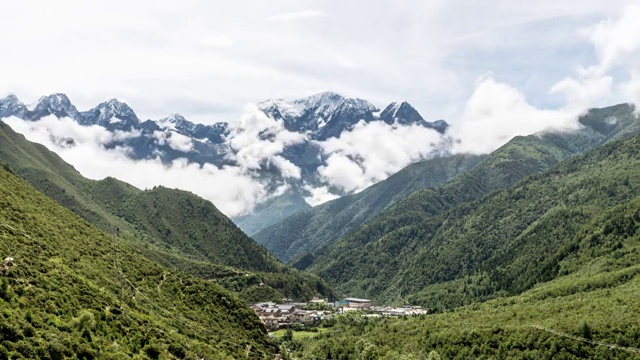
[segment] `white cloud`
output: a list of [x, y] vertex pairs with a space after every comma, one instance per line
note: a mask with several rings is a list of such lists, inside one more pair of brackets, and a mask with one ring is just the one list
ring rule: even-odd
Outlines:
[[312, 206], [315, 206], [334, 199], [338, 198], [339, 196], [332, 194], [327, 186], [321, 187], [317, 187], [315, 188], [307, 185], [303, 188], [311, 194], [311, 196], [306, 198], [305, 197], [305, 201]]
[[314, 18], [323, 17], [329, 16], [324, 11], [315, 9], [306, 10], [294, 12], [289, 12], [276, 15], [270, 17], [269, 19], [273, 21], [289, 21], [294, 20]]
[[305, 135], [288, 131], [284, 127], [282, 123], [268, 117], [254, 105], [248, 105], [245, 109], [245, 114], [240, 118], [239, 122], [231, 123], [230, 147], [236, 152], [231, 157], [238, 162], [239, 166], [247, 170], [256, 170], [266, 163], [271, 163], [278, 167], [290, 177], [299, 177], [300, 171], [296, 166], [280, 157], [275, 156], [282, 152], [286, 146], [302, 142], [306, 139]]
[[[534, 4], [493, 0], [481, 2], [431, 0], [416, 2], [381, 0], [375, 8], [365, 1], [280, 1], [214, 2], [199, 0], [171, 1], [77, 0], [0, 1], [0, 32], [11, 35], [0, 37], [0, 46], [8, 56], [0, 57], [0, 93], [14, 92], [29, 102], [45, 94], [63, 91], [72, 97], [80, 108], [87, 109], [106, 98], [122, 95], [145, 118], [160, 118], [177, 111], [191, 120], [210, 123], [237, 117], [246, 103], [272, 97], [291, 97], [332, 90], [384, 104], [390, 99], [405, 99], [420, 109], [427, 118], [451, 118], [463, 105], [475, 78], [497, 65], [506, 76], [547, 69], [549, 58], [578, 40], [564, 36], [544, 22], [556, 18], [566, 33], [617, 13], [632, 0], [539, 0]], [[518, 62], [518, 57], [504, 55], [509, 50], [525, 51], [532, 48], [541, 53], [541, 61]], [[578, 63], [586, 52], [574, 51], [563, 54], [567, 62]], [[474, 66], [459, 63], [460, 51], [471, 52]], [[545, 71], [538, 71], [546, 85], [561, 79]], [[527, 78], [513, 86], [521, 88]]]
[[274, 156], [270, 158], [270, 162], [274, 165], [281, 171], [282, 175], [286, 178], [301, 179], [301, 171], [298, 167], [288, 160], [280, 156]]
[[473, 94], [467, 103], [461, 118], [451, 130], [450, 134], [461, 141], [455, 146], [454, 151], [466, 153], [489, 153], [518, 135], [527, 135], [546, 130], [560, 130], [567, 131], [578, 128], [577, 115], [580, 113], [573, 113], [567, 110], [551, 110], [539, 109], [529, 104], [522, 92], [506, 84], [498, 82], [491, 77], [481, 78]]
[[176, 150], [184, 152], [188, 152], [192, 150], [194, 146], [191, 138], [175, 132], [170, 132], [154, 131], [153, 135], [157, 139], [159, 145], [167, 145]]
[[628, 65], [632, 59], [637, 59], [640, 49], [640, 13], [640, 5], [635, 4], [625, 8], [622, 16], [616, 19], [609, 19], [601, 22], [588, 30], [600, 62], [597, 68], [598, 72], [602, 73], [606, 72], [619, 65]]
[[353, 161], [342, 154], [331, 154], [327, 160], [327, 165], [319, 167], [318, 172], [322, 177], [326, 181], [333, 185], [340, 187], [347, 192], [351, 192], [366, 187], [367, 182], [364, 176], [364, 172], [357, 162]]
[[[191, 191], [211, 201], [223, 212], [229, 216], [236, 216], [246, 214], [258, 203], [265, 200], [269, 195], [262, 184], [241, 168], [237, 167], [226, 167], [220, 168], [207, 164], [202, 167], [196, 164], [189, 163], [184, 159], [179, 159], [166, 166], [159, 160], [149, 160], [135, 161], [128, 158], [126, 154], [127, 149], [119, 148], [108, 150], [102, 146], [114, 139], [108, 131], [98, 126], [84, 127], [67, 118], [59, 119], [47, 117], [36, 122], [24, 121], [17, 118], [4, 119], [14, 130], [23, 134], [30, 140], [43, 144], [60, 156], [88, 178], [99, 179], [111, 176], [143, 189], [159, 185]], [[59, 138], [75, 140], [72, 145], [60, 142]], [[167, 141], [173, 137], [174, 133]]]
[[351, 131], [342, 134], [340, 138], [332, 138], [320, 144], [324, 151], [328, 155], [327, 164], [319, 169], [319, 174], [331, 184], [339, 187], [348, 192], [359, 191], [387, 177], [413, 162], [427, 158], [442, 140], [442, 136], [434, 130], [415, 125], [409, 126], [392, 126], [382, 122], [375, 122], [367, 123], [361, 122]]

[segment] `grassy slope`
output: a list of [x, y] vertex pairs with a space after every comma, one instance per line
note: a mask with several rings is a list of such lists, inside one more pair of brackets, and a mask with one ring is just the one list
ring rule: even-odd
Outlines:
[[[313, 264], [314, 251], [324, 246], [329, 246], [339, 238], [357, 230], [360, 226], [382, 212], [404, 217], [404, 222], [392, 225], [397, 227], [416, 221], [416, 217], [431, 216], [458, 204], [474, 200], [492, 191], [510, 186], [530, 174], [546, 170], [560, 161], [590, 149], [610, 139], [628, 136], [640, 131], [640, 124], [636, 122], [632, 106], [622, 104], [601, 109], [592, 109], [579, 120], [585, 126], [580, 132], [569, 134], [547, 134], [543, 136], [518, 137], [502, 148], [493, 153], [478, 166], [472, 163], [460, 167], [454, 159], [440, 159], [441, 163], [426, 162], [414, 165], [357, 195], [342, 198], [292, 216], [254, 235], [255, 239], [280, 259], [290, 262], [300, 269]], [[422, 196], [414, 197], [409, 201], [403, 201], [400, 206], [390, 206], [419, 189], [425, 189]], [[452, 179], [443, 192], [429, 191]]]
[[[588, 222], [601, 212], [627, 201], [640, 194], [640, 162], [640, 136], [621, 142], [615, 142], [596, 149], [584, 155], [567, 161], [545, 173], [532, 176], [511, 189], [496, 192], [482, 199], [441, 212], [434, 212], [432, 216], [415, 215], [409, 223], [402, 211], [393, 212], [338, 242], [324, 254], [312, 269], [322, 276], [359, 295], [394, 301], [428, 303], [432, 306], [449, 307], [502, 294], [513, 294], [526, 290], [539, 281], [546, 281], [562, 274], [556, 264], [569, 254], [575, 241]], [[425, 202], [423, 193], [417, 193], [400, 206], [406, 207]]]
[[211, 203], [187, 192], [162, 188], [144, 191], [112, 178], [96, 181], [87, 179], [59, 157], [41, 145], [29, 142], [21, 135], [15, 133], [4, 123], [0, 121], [0, 160], [6, 161], [22, 177], [39, 190], [101, 229], [110, 233], [117, 226], [124, 240], [134, 245], [146, 256], [166, 266], [182, 269], [196, 275], [207, 274], [207, 278], [214, 279], [240, 293], [262, 282], [277, 289], [284, 296], [298, 298], [312, 298], [318, 291], [331, 296], [331, 290], [313, 275], [300, 273], [283, 265], [263, 248], [245, 235]]
[[[242, 358], [248, 346], [253, 354], [262, 354], [273, 359], [273, 350], [257, 317], [231, 294], [219, 286], [184, 273], [169, 271], [148, 260], [123, 242], [118, 245], [119, 265], [115, 266], [114, 243], [112, 238], [42, 194], [4, 168], [0, 168], [0, 257], [14, 257], [14, 265], [0, 280], [0, 358], [12, 352], [18, 358], [58, 358], [62, 356], [108, 357], [120, 359], [143, 354], [153, 357], [160, 354], [166, 357], [187, 355], [192, 358], [197, 353], [206, 354], [210, 359], [230, 356]], [[127, 280], [121, 288], [118, 274], [121, 270]], [[123, 310], [117, 310], [121, 293]]]
[[390, 177], [386, 180], [370, 187], [357, 194], [343, 197], [295, 214], [283, 221], [261, 231], [253, 236], [255, 240], [262, 244], [272, 253], [283, 261], [289, 261], [303, 254], [311, 252], [350, 232], [391, 205], [407, 196], [416, 190], [440, 186], [449, 180], [472, 168], [480, 162], [482, 156], [455, 156], [446, 158], [438, 158], [411, 165]]
[[[500, 298], [459, 308], [454, 311], [408, 319], [363, 319], [348, 317], [341, 318], [333, 331], [288, 346], [299, 350], [293, 354], [303, 359], [307, 356], [326, 356], [330, 354], [333, 359], [361, 358], [410, 359], [423, 359], [433, 350], [445, 359], [488, 358], [572, 359], [577, 358], [607, 358], [636, 359], [640, 356], [640, 323], [636, 315], [640, 310], [637, 299], [640, 294], [640, 196], [598, 212], [588, 222], [582, 222], [578, 233], [567, 239], [568, 251], [561, 259], [555, 259], [559, 274], [566, 274], [547, 282], [542, 282], [520, 295]], [[634, 348], [630, 351], [619, 348], [591, 344], [542, 330], [538, 326], [570, 336], [595, 340], [619, 347]]]

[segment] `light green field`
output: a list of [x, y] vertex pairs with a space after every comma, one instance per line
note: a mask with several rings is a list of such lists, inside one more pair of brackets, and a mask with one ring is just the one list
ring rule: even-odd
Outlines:
[[[293, 338], [296, 340], [308, 338], [313, 337], [317, 335], [328, 331], [330, 329], [326, 328], [317, 328], [319, 332], [301, 331], [293, 331]], [[271, 333], [276, 338], [281, 338], [285, 335], [286, 331], [286, 329], [281, 329]]]

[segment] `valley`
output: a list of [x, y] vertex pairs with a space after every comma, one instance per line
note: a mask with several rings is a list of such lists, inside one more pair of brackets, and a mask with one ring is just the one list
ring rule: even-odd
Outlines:
[[[639, 327], [635, 318], [623, 315], [638, 311], [629, 301], [637, 291], [638, 243], [640, 124], [630, 105], [620, 105], [587, 112], [580, 120], [582, 129], [566, 133], [551, 132], [515, 138], [489, 155], [446, 155], [414, 164], [362, 192], [299, 211], [253, 237], [267, 246], [266, 250], [240, 230], [212, 204], [192, 193], [160, 187], [141, 190], [111, 177], [98, 181], [86, 179], [56, 154], [14, 132], [8, 125], [0, 122], [0, 159], [4, 167], [6, 213], [3, 225], [5, 255], [12, 260], [5, 270], [4, 297], [5, 318], [39, 318], [47, 321], [33, 324], [28, 337], [14, 328], [4, 330], [14, 338], [1, 349], [5, 354], [99, 353], [107, 348], [106, 338], [125, 312], [137, 320], [144, 312], [158, 328], [179, 326], [181, 337], [199, 329], [196, 303], [211, 309], [206, 301], [216, 292], [225, 299], [214, 306], [242, 308], [233, 323], [245, 323], [247, 358], [376, 358], [402, 359], [440, 356], [446, 358], [527, 356], [568, 358], [609, 356], [634, 359]], [[32, 297], [59, 273], [75, 274], [67, 280], [85, 282], [89, 291], [100, 283], [102, 310], [91, 300], [59, 300], [14, 307]], [[210, 324], [187, 348], [172, 345], [164, 334], [119, 341], [126, 354], [182, 354], [236, 350], [207, 346]], [[31, 247], [51, 243], [41, 237], [61, 232], [59, 225], [46, 231], [25, 223], [59, 213], [41, 226], [69, 218], [80, 227], [69, 239], [83, 239], [69, 255], [65, 249], [27, 261]], [[71, 331], [62, 345], [40, 341], [60, 331]], [[200, 299], [184, 285], [188, 282], [203, 288]], [[87, 318], [91, 325], [72, 328], [77, 321]], [[181, 294], [173, 300], [163, 298], [166, 291]], [[62, 289], [72, 284], [54, 280]], [[284, 265], [268, 251], [292, 265]], [[280, 330], [273, 339], [266, 332]], [[23, 273], [27, 268], [44, 270]]]

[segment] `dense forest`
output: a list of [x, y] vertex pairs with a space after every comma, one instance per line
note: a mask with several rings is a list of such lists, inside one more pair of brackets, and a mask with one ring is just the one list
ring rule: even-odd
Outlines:
[[458, 155], [449, 157], [436, 158], [410, 165], [387, 179], [366, 189], [359, 193], [342, 197], [292, 215], [284, 221], [269, 227], [251, 236], [281, 260], [294, 262], [295, 258], [311, 252], [356, 229], [361, 225], [391, 205], [420, 189], [433, 188], [441, 185], [474, 167], [482, 160], [484, 156], [464, 155]]
[[58, 359], [73, 357], [81, 359], [108, 358], [112, 359], [145, 358], [259, 358], [273, 359], [277, 348], [270, 340], [255, 314], [233, 295], [218, 285], [179, 271], [168, 270], [148, 260], [126, 243], [109, 236], [37, 191], [13, 174], [6, 164], [0, 167], [0, 258], [13, 258], [3, 263], [0, 282], [0, 359]]
[[[592, 109], [580, 118], [582, 129], [572, 132], [550, 132], [515, 138], [501, 148], [484, 157], [448, 157], [430, 160], [412, 165], [387, 179], [355, 195], [344, 197], [296, 214], [254, 235], [255, 239], [279, 258], [301, 268], [310, 265], [309, 259], [322, 255], [321, 247], [329, 247], [341, 237], [346, 236], [371, 222], [377, 216], [380, 222], [390, 216], [405, 221], [390, 226], [402, 226], [416, 221], [425, 216], [432, 216], [461, 204], [480, 198], [493, 191], [509, 187], [531, 174], [544, 171], [561, 161], [594, 148], [608, 141], [626, 137], [640, 131], [640, 125], [635, 121], [634, 108], [625, 104], [599, 109]], [[423, 190], [419, 204], [415, 196], [412, 201], [401, 201], [417, 190]], [[306, 262], [301, 262], [296, 257], [304, 258]]]
[[[198, 276], [218, 282], [240, 295], [254, 293], [260, 282], [272, 288], [283, 297], [309, 299], [318, 294], [333, 296], [333, 292], [324, 282], [314, 275], [300, 272], [283, 264], [261, 246], [248, 237], [211, 203], [189, 192], [159, 187], [144, 191], [112, 178], [108, 178], [98, 181], [87, 179], [58, 156], [41, 145], [27, 141], [22, 135], [15, 133], [6, 123], [0, 122], [0, 161], [4, 161], [19, 175], [37, 189], [107, 233], [113, 233], [117, 228], [121, 238], [149, 258], [165, 266], [186, 271]], [[248, 297], [246, 301], [254, 301], [255, 297]]]
[[[438, 308], [455, 306], [500, 295], [518, 294], [536, 284], [573, 271], [574, 256], [583, 238], [591, 235], [590, 224], [608, 211], [630, 201], [640, 194], [640, 135], [623, 141], [616, 141], [564, 162], [544, 173], [530, 176], [512, 188], [495, 192], [481, 199], [460, 205], [450, 210], [409, 223], [404, 216], [388, 216], [343, 239], [330, 249], [322, 262], [317, 262], [309, 269], [345, 289], [380, 300], [423, 304]], [[594, 242], [595, 249], [589, 251], [613, 251], [621, 244]], [[406, 201], [427, 204], [421, 197], [429, 194], [423, 192], [414, 195]]]

